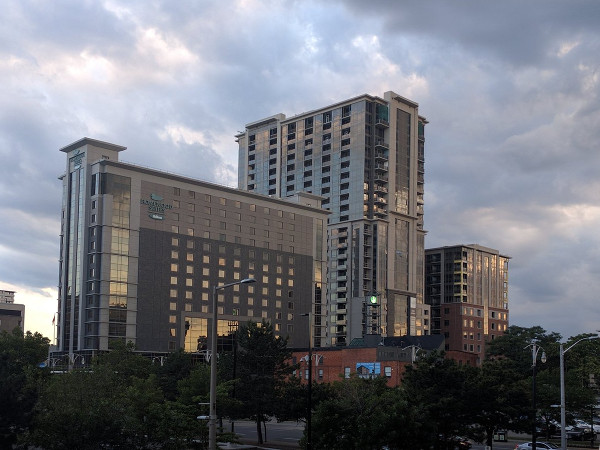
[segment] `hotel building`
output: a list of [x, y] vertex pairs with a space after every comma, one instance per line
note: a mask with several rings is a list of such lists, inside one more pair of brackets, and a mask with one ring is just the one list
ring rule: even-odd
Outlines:
[[453, 359], [461, 360], [461, 352], [467, 360], [474, 360], [477, 365], [485, 358], [485, 343], [504, 333], [508, 325], [508, 264], [510, 257], [502, 255], [496, 250], [477, 245], [458, 245], [438, 248], [427, 249], [425, 270], [426, 278], [425, 302], [431, 306], [432, 326], [432, 333], [443, 334], [445, 338], [445, 350], [452, 354]]
[[282, 113], [247, 124], [244, 132], [236, 136], [239, 147], [238, 188], [282, 199], [303, 191], [323, 197], [322, 207], [330, 211], [327, 230], [328, 255], [326, 304], [315, 306], [314, 346], [346, 346], [354, 339], [371, 334], [386, 336], [425, 335], [430, 333], [429, 308], [424, 301], [424, 232], [423, 223], [424, 189], [424, 130], [427, 120], [418, 114], [418, 104], [391, 92], [386, 92], [382, 98], [369, 95], [363, 95], [288, 118]]
[[[210, 347], [206, 337], [210, 335], [213, 291], [218, 294], [219, 336], [229, 335], [239, 322], [268, 320], [278, 336], [289, 336], [289, 346], [307, 345], [309, 329], [304, 314], [321, 305], [326, 254], [325, 237], [328, 212], [320, 208], [321, 198], [303, 192], [283, 200], [120, 162], [119, 155], [126, 147], [86, 138], [60, 149], [66, 155], [66, 171], [62, 177], [63, 189], [58, 310], [58, 354], [69, 354], [71, 362], [95, 352], [109, 349], [113, 340], [133, 342], [137, 350], [149, 353], [165, 353], [181, 348], [191, 352], [201, 352]], [[255, 282], [214, 289], [252, 277]]]

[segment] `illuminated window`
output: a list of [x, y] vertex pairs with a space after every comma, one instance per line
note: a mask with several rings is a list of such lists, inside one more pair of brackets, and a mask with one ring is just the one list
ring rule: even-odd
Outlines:
[[189, 274], [193, 274], [193, 266], [189, 265], [187, 266], [186, 267], [186, 273]]
[[170, 289], [170, 297], [172, 298], [176, 298], [177, 296], [177, 290], [175, 289]]
[[189, 278], [187, 278], [186, 281], [186, 286], [188, 287], [192, 287], [193, 285], [193, 279]]
[[203, 276], [209, 276], [210, 274], [210, 268], [206, 267], [203, 267], [202, 272]]
[[177, 303], [175, 302], [170, 302], [170, 310], [177, 310]]
[[170, 283], [173, 284], [177, 284], [177, 277], [172, 276], [170, 279]]
[[210, 256], [208, 255], [204, 255], [203, 258], [203, 263], [207, 264], [210, 263]]
[[176, 317], [175, 315], [171, 315], [170, 317], [169, 315], [169, 323], [176, 323]]
[[193, 298], [192, 291], [186, 291], [185, 296], [186, 299], [191, 299]]
[[178, 270], [178, 264], [174, 263], [172, 263], [171, 266], [171, 271], [173, 272], [177, 272]]
[[171, 253], [171, 258], [174, 259], [178, 259], [178, 251], [174, 250], [172, 250]]
[[185, 306], [185, 311], [187, 312], [191, 312], [192, 310], [192, 304], [188, 303], [186, 303]]
[[187, 253], [187, 258], [186, 256], [187, 261], [194, 261], [194, 257], [193, 253]]
[[179, 238], [173, 237], [172, 236], [171, 242], [172, 240], [172, 245], [175, 246], [179, 246]]

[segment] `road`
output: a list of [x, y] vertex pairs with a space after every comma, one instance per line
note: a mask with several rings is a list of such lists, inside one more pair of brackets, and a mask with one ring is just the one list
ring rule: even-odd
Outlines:
[[[278, 448], [278, 444], [282, 444], [291, 448], [299, 448], [298, 444], [303, 435], [304, 427], [304, 423], [296, 422], [268, 422], [266, 426], [266, 437], [263, 430], [263, 438], [265, 441], [264, 447], [274, 448]], [[247, 421], [236, 421], [234, 427], [235, 433], [239, 435], [241, 442], [247, 442], [256, 443], [257, 439], [256, 426], [255, 422]], [[232, 428], [229, 423], [224, 423], [224, 429], [228, 431]]]
[[[278, 423], [273, 421], [266, 424], [266, 437], [263, 433], [264, 442], [263, 447], [273, 449], [288, 449], [299, 448], [298, 444], [303, 435], [304, 427], [304, 423], [296, 422], [284, 422]], [[235, 421], [235, 432], [239, 435], [241, 442], [257, 444], [256, 423], [249, 421]], [[521, 440], [513, 440], [505, 442], [494, 442], [491, 450], [514, 450], [516, 443], [529, 442], [529, 436], [523, 435]], [[475, 443], [470, 450], [486, 450], [485, 445]], [[225, 422], [224, 425], [225, 430], [230, 431], [231, 427], [230, 422]]]

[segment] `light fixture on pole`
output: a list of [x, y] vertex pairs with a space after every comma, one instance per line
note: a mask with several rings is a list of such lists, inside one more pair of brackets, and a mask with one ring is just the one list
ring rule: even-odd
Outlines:
[[561, 450], [567, 450], [566, 427], [566, 404], [565, 400], [564, 359], [564, 354], [576, 345], [583, 341], [596, 339], [600, 338], [600, 334], [596, 336], [590, 336], [579, 340], [572, 344], [568, 348], [564, 349], [564, 344], [560, 343], [559, 353], [560, 355], [560, 398], [561, 402], [560, 406], [561, 410]]
[[309, 336], [308, 359], [308, 388], [307, 411], [307, 436], [306, 449], [311, 450], [312, 446], [311, 422], [312, 420], [312, 353], [313, 331], [313, 327], [312, 312], [301, 314], [301, 316], [309, 316]]
[[536, 367], [537, 357], [540, 349], [542, 350], [542, 354], [540, 359], [542, 363], [546, 363], [546, 354], [542, 347], [535, 342], [531, 343], [524, 348], [531, 348], [532, 352], [532, 447], [531, 445], [532, 450], [536, 450], [536, 418], [537, 414], [536, 401]]
[[223, 289], [236, 285], [252, 283], [256, 282], [256, 279], [248, 278], [239, 281], [213, 287], [212, 300], [212, 319], [211, 342], [211, 350], [210, 359], [211, 363], [210, 370], [210, 398], [209, 427], [209, 450], [217, 450], [216, 440], [217, 432], [216, 394], [217, 378], [217, 330], [218, 324], [217, 291]]

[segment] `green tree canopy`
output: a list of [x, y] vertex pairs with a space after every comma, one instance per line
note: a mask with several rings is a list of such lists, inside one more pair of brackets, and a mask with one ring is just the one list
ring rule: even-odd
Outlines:
[[236, 398], [243, 407], [233, 414], [238, 417], [251, 419], [256, 422], [259, 443], [263, 442], [261, 425], [277, 412], [284, 385], [294, 369], [289, 363], [291, 356], [291, 351], [287, 349], [287, 339], [275, 336], [272, 325], [264, 320], [261, 324], [250, 322], [240, 328], [237, 333], [238, 346]]
[[49, 374], [49, 370], [38, 367], [48, 356], [49, 339], [38, 333], [29, 332], [25, 334], [17, 327], [12, 333], [0, 332], [0, 447], [8, 448], [16, 442], [18, 434], [26, 431], [30, 426], [33, 410], [38, 397], [39, 388]]

